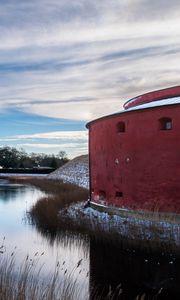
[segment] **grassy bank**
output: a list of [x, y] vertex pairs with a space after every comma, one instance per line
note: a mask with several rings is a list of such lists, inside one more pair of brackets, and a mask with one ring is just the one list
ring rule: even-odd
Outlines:
[[[90, 214], [84, 213], [81, 202], [87, 200], [88, 195], [88, 191], [73, 185], [49, 180], [42, 178], [32, 178], [13, 178], [12, 180], [26, 184], [30, 184], [39, 188], [47, 193], [44, 197], [39, 200], [31, 210], [30, 217], [39, 230], [46, 233], [52, 233], [57, 232], [62, 229], [75, 230], [82, 233], [88, 233], [92, 238], [118, 244], [123, 247], [140, 250], [153, 251], [162, 251], [165, 253], [179, 252], [179, 246], [175, 244], [173, 238], [168, 240], [163, 235], [162, 228], [156, 223], [150, 223], [151, 238], [147, 238], [146, 232], [147, 228], [138, 220], [135, 222], [130, 222], [131, 218], [127, 219], [122, 219], [120, 224], [108, 219], [100, 219], [98, 214], [94, 217]], [[74, 281], [58, 282], [57, 276], [53, 275], [49, 285], [38, 278], [41, 277], [39, 272], [37, 281], [30, 278], [35, 278], [31, 270], [26, 281], [27, 276], [22, 275], [24, 272], [14, 281], [13, 276], [3, 285], [6, 289], [10, 281], [10, 290], [19, 296], [13, 296], [13, 294], [8, 298], [1, 299], [37, 299], [70, 299], [74, 300], [79, 298], [75, 296], [79, 292]], [[23, 282], [22, 287], [28, 286], [21, 291], [22, 298], [17, 294], [20, 286], [18, 282]], [[109, 294], [106, 298], [96, 295], [93, 299], [115, 299]], [[23, 261], [22, 270], [29, 270], [25, 265]], [[61, 290], [66, 291], [66, 297], [59, 293], [63, 291]], [[49, 293], [52, 291], [51, 283], [53, 286], [54, 296]], [[135, 299], [145, 299], [143, 295]], [[174, 234], [170, 227], [170, 236]], [[32, 290], [38, 291], [35, 295], [32, 292]], [[76, 205], [76, 210], [71, 206]], [[9, 270], [9, 267], [5, 267], [5, 270]], [[0, 268], [0, 274], [4, 273]], [[58, 292], [59, 294], [55, 294], [55, 290]], [[27, 294], [32, 295], [27, 298]], [[5, 265], [10, 263], [6, 261]], [[11, 275], [11, 272], [5, 272]], [[2, 280], [0, 275], [0, 284]], [[44, 298], [40, 297], [45, 294]], [[55, 274], [57, 273], [55, 267]], [[120, 226], [122, 230], [119, 230]]]
[[42, 198], [33, 206], [29, 215], [31, 222], [43, 233], [55, 234], [62, 229], [74, 231], [87, 234], [92, 238], [114, 243], [119, 243], [121, 247], [125, 248], [129, 247], [144, 251], [152, 252], [175, 253], [179, 255], [180, 243], [179, 244], [180, 236], [179, 223], [171, 217], [168, 223], [163, 218], [163, 216], [155, 212], [152, 218], [148, 215], [144, 214], [144, 218], [138, 216], [136, 212], [128, 216], [117, 217], [106, 214], [93, 214], [83, 207], [88, 198], [88, 191], [74, 185], [65, 183], [58, 181], [48, 180], [44, 178], [27, 178], [14, 178], [13, 180], [34, 185], [47, 193], [47, 195]]
[[40, 189], [46, 193], [44, 197], [40, 198], [37, 202], [31, 209], [29, 216], [32, 222], [42, 231], [47, 231], [53, 233], [60, 229], [73, 229], [69, 222], [63, 218], [59, 218], [59, 212], [63, 209], [65, 214], [67, 209], [71, 204], [76, 204], [83, 201], [86, 203], [88, 198], [88, 190], [85, 189], [72, 184], [64, 183], [58, 180], [58, 181], [35, 177], [37, 178], [31, 177], [14, 177], [9, 179], [14, 182], [18, 182], [32, 185]]

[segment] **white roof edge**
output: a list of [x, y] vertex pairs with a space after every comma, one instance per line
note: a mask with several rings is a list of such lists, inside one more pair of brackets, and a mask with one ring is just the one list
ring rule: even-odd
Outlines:
[[125, 109], [118, 112], [116, 112], [112, 114], [108, 115], [104, 115], [98, 118], [88, 122], [87, 125], [89, 126], [92, 122], [96, 122], [97, 121], [108, 117], [115, 116], [120, 113], [122, 113], [122, 114], [127, 112], [127, 113], [131, 111], [135, 111], [143, 109], [147, 109], [150, 108], [163, 106], [176, 104], [180, 104], [180, 95], [179, 97], [169, 98], [156, 101], [154, 101], [147, 103], [135, 106], [128, 109]]
[[138, 105], [125, 110], [126, 111], [128, 112], [129, 111], [144, 109], [153, 107], [169, 105], [174, 104], [180, 104], [180, 96], [178, 97], [168, 98], [156, 101], [152, 101], [147, 103], [141, 104]]

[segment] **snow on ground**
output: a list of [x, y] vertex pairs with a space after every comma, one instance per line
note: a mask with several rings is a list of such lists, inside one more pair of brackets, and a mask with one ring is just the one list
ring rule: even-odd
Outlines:
[[89, 166], [88, 155], [81, 155], [83, 156], [79, 156], [73, 159], [64, 165], [48, 175], [47, 178], [56, 180], [60, 179], [66, 182], [72, 183], [84, 188], [89, 189]]
[[[133, 240], [149, 241], [153, 241], [166, 244], [167, 246], [171, 245], [176, 247], [176, 248], [180, 246], [180, 226], [178, 223], [165, 221], [147, 219], [146, 216], [144, 219], [136, 217], [130, 216], [111, 215], [105, 212], [100, 212], [97, 210], [90, 207], [84, 207], [85, 203], [81, 203], [75, 204], [59, 212], [60, 218], [70, 218], [73, 223], [81, 225], [82, 222], [87, 225], [88, 225], [91, 230], [96, 230], [97, 228], [108, 233], [118, 233], [122, 237]], [[82, 155], [72, 160], [47, 176], [47, 178], [56, 180], [60, 179], [66, 182], [69, 182], [88, 189], [89, 187], [89, 168], [88, 155]]]
[[64, 211], [60, 211], [59, 214], [62, 218], [64, 216], [69, 218], [77, 224], [77, 222], [84, 222], [89, 225], [89, 228], [96, 230], [97, 226], [101, 230], [110, 233], [118, 233], [122, 237], [133, 240], [137, 240], [152, 241], [158, 242], [173, 246], [178, 247], [180, 246], [180, 226], [178, 223], [174, 223], [166, 221], [155, 220], [145, 219], [140, 219], [136, 217], [131, 216], [127, 216], [111, 215], [105, 212], [100, 212], [97, 210], [90, 207], [85, 207], [84, 202], [72, 205]]

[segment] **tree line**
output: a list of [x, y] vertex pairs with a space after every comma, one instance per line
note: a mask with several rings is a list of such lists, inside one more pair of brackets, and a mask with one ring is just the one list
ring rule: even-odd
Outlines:
[[0, 167], [3, 168], [41, 168], [51, 168], [55, 169], [61, 166], [69, 160], [65, 151], [61, 151], [56, 155], [52, 154], [38, 153], [31, 153], [29, 154], [23, 149], [18, 150], [14, 147], [4, 146], [6, 147], [0, 147]]

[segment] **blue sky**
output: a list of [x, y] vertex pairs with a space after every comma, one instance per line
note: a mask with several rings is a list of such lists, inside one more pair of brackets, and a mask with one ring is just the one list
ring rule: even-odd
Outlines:
[[35, 0], [28, 1], [17, 0], [0, 0], [0, 142], [0, 146], [7, 145], [23, 148], [29, 152], [40, 152], [57, 153], [62, 150], [66, 151], [69, 157], [87, 153], [87, 132], [84, 125], [92, 119], [121, 110], [123, 102], [142, 93], [161, 88], [169, 87], [180, 84], [180, 35], [179, 31], [180, 19], [180, 2], [175, 0], [171, 1], [163, 0], [154, 1], [144, 0]]

